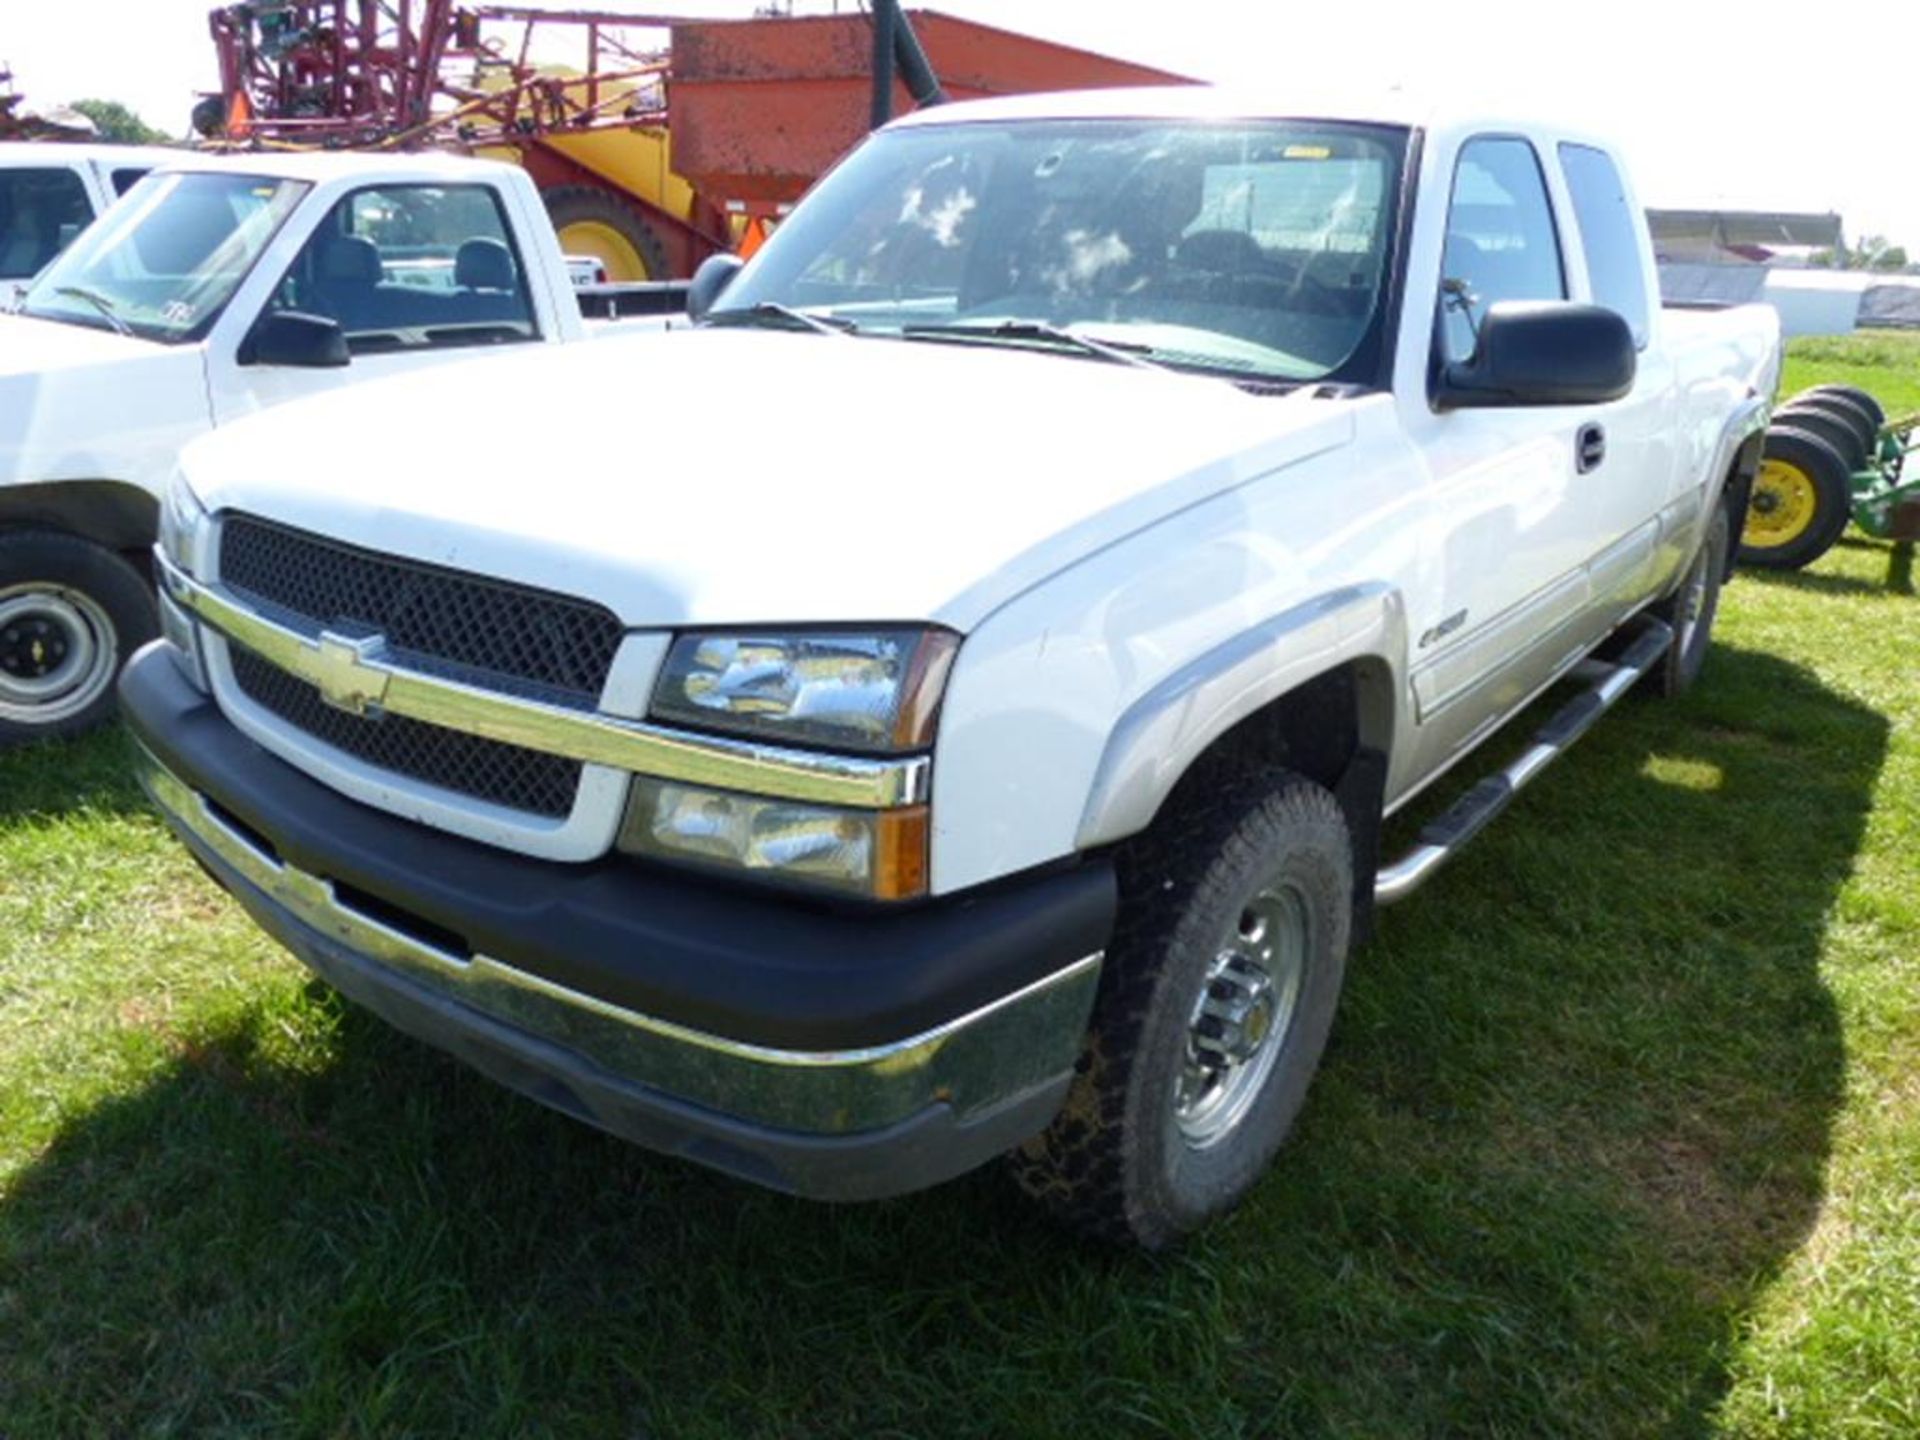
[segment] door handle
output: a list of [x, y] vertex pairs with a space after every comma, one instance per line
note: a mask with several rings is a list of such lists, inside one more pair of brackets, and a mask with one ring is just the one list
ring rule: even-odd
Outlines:
[[1604, 462], [1607, 446], [1604, 428], [1596, 423], [1590, 423], [1580, 429], [1576, 438], [1576, 461], [1578, 474], [1587, 474], [1597, 469]]

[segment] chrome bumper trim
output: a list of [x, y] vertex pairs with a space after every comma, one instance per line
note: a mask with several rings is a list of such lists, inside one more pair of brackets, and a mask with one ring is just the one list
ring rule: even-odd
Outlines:
[[959, 1018], [895, 1043], [834, 1052], [794, 1051], [739, 1042], [619, 1007], [545, 980], [483, 955], [462, 956], [426, 943], [344, 904], [330, 881], [283, 862], [212, 811], [205, 798], [140, 745], [137, 760], [142, 784], [172, 824], [289, 919], [427, 989], [564, 1048], [620, 1077], [738, 1119], [811, 1134], [848, 1134], [885, 1127], [944, 1101], [962, 1118], [1065, 1075], [1074, 1065], [1091, 1008], [1103, 956], [1098, 952]]
[[386, 661], [372, 648], [326, 636], [314, 637], [256, 614], [221, 588], [192, 579], [156, 550], [155, 563], [164, 595], [222, 635], [330, 695], [341, 690], [352, 707], [372, 706], [426, 723], [584, 762], [681, 782], [775, 798], [863, 809], [883, 809], [924, 803], [930, 794], [930, 761], [926, 756], [870, 759], [823, 754], [699, 735], [486, 690]]

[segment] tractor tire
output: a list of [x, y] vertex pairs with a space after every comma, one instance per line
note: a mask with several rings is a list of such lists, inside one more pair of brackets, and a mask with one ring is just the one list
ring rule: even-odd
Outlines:
[[664, 242], [642, 212], [610, 191], [586, 185], [561, 185], [541, 193], [564, 255], [591, 255], [602, 263], [610, 282], [623, 283], [672, 278]]
[[1104, 968], [1081, 1063], [1062, 1111], [1050, 1127], [1008, 1157], [1014, 1181], [1057, 1219], [1096, 1238], [1158, 1250], [1234, 1206], [1264, 1173], [1299, 1113], [1332, 1025], [1350, 939], [1353, 889], [1352, 853], [1344, 813], [1328, 790], [1290, 772], [1266, 769], [1166, 814], [1121, 853], [1122, 908]]
[[1848, 396], [1831, 392], [1808, 392], [1792, 398], [1782, 408], [1780, 414], [1797, 413], [1813, 410], [1831, 415], [1848, 425], [1856, 437], [1863, 465], [1877, 447], [1880, 422], [1874, 418], [1877, 410], [1868, 408]]
[[1834, 408], [1796, 400], [1774, 413], [1770, 423], [1776, 426], [1789, 427], [1817, 435], [1839, 451], [1848, 464], [1850, 473], [1866, 468], [1869, 450], [1862, 441], [1858, 424], [1853, 417]]
[[1826, 553], [1844, 532], [1851, 517], [1851, 472], [1846, 457], [1821, 437], [1785, 424], [1768, 428], [1760, 471], [1754, 482], [1750, 504], [1741, 537], [1740, 559], [1743, 564], [1776, 569], [1800, 569]]
[[1811, 387], [1801, 394], [1808, 397], [1832, 395], [1849, 401], [1868, 413], [1877, 429], [1885, 425], [1887, 417], [1883, 406], [1871, 393], [1860, 387], [1843, 384], [1823, 384]]
[[146, 581], [118, 554], [77, 536], [54, 531], [17, 531], [0, 535], [0, 746], [74, 736], [97, 727], [115, 714], [114, 681], [127, 657], [158, 634], [155, 602]]

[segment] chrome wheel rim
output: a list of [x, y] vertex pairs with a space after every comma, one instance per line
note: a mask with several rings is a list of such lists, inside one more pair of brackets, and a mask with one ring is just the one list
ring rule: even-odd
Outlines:
[[1183, 1061], [1174, 1086], [1173, 1117], [1182, 1139], [1195, 1150], [1215, 1146], [1239, 1127], [1261, 1093], [1287, 1041], [1304, 981], [1309, 941], [1308, 911], [1303, 895], [1292, 885], [1277, 883], [1262, 889], [1244, 908], [1207, 970], [1189, 1016]]
[[26, 584], [0, 590], [0, 719], [26, 725], [53, 725], [84, 712], [107, 690], [116, 671], [117, 647], [111, 621], [98, 603], [83, 593], [43, 584]]

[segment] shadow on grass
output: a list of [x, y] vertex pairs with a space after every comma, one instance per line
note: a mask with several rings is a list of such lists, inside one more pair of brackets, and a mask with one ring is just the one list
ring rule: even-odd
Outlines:
[[1773, 570], [1749, 567], [1741, 571], [1742, 581], [1752, 580], [1770, 588], [1834, 596], [1877, 596], [1908, 593], [1888, 579], [1870, 580], [1857, 576], [1813, 570]]
[[91, 735], [69, 741], [47, 741], [21, 746], [0, 748], [0, 824], [27, 817], [64, 815], [86, 810], [117, 814], [144, 810], [148, 805], [133, 774], [131, 739], [117, 723]]
[[[1747, 1309], [1813, 1224], [1845, 1062], [1839, 1020], [1817, 972], [1828, 914], [1853, 861], [1886, 742], [1885, 722], [1770, 656], [1718, 651], [1696, 699], [1626, 706], [1418, 900], [1386, 916], [1378, 943], [1354, 962], [1344, 1016], [1299, 1134], [1244, 1212], [1162, 1261], [1088, 1248], [1040, 1224], [989, 1174], [886, 1205], [839, 1210], [783, 1199], [633, 1150], [506, 1094], [309, 986], [190, 1037], [138, 1092], [78, 1113], [0, 1201], [0, 1422], [7, 1436], [173, 1430], [273, 1434], [864, 1435], [1702, 1434], [1708, 1432]], [[312, 1064], [272, 1059], [290, 1022], [324, 1041]]]

